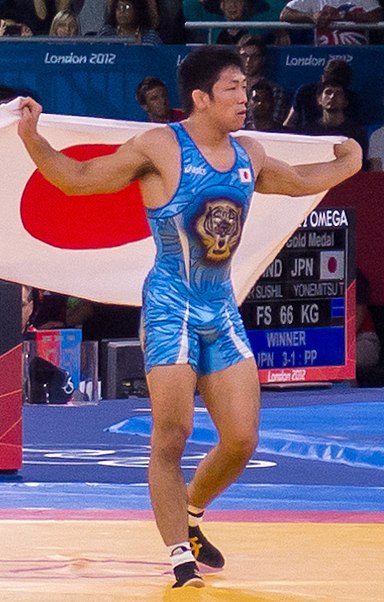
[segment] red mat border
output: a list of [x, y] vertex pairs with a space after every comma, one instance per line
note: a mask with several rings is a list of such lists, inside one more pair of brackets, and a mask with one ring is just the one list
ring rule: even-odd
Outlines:
[[[206, 517], [206, 521], [245, 522], [280, 523], [345, 523], [384, 524], [384, 512], [361, 512], [297, 511], [265, 511], [243, 510], [238, 511], [225, 510], [221, 511], [208, 511]], [[0, 520], [123, 520], [154, 520], [152, 510], [106, 510], [102, 509], [86, 510], [60, 509], [0, 509]]]

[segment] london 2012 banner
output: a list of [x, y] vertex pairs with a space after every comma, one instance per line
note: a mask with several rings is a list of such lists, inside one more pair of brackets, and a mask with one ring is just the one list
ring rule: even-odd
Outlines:
[[[17, 134], [20, 98], [0, 106], [0, 149], [1, 157], [0, 198], [0, 278], [6, 280], [101, 302], [135, 305], [141, 305], [141, 289], [145, 276], [153, 264], [155, 251], [154, 244], [146, 219], [138, 184], [134, 183], [125, 189], [116, 193], [68, 197], [44, 179], [31, 160]], [[321, 194], [297, 198], [255, 193], [240, 245], [235, 255], [232, 272], [236, 297], [240, 305], [254, 284], [296, 229], [323, 198], [325, 191]], [[55, 115], [42, 113], [38, 125], [40, 133], [57, 149], [80, 160], [112, 152], [129, 138], [149, 128], [158, 126], [153, 124], [86, 117]], [[312, 137], [252, 132], [247, 132], [263, 145], [268, 155], [293, 163], [309, 163], [332, 160], [335, 138]]]

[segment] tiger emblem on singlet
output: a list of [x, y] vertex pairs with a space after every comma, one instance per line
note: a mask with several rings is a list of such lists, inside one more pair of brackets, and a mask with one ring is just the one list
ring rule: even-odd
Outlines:
[[230, 257], [232, 251], [238, 244], [241, 234], [242, 228], [241, 220], [242, 208], [236, 205], [234, 202], [227, 199], [220, 199], [216, 200], [211, 200], [206, 202], [204, 211], [198, 218], [196, 222], [196, 231], [202, 243], [206, 249], [206, 259], [215, 262], [226, 260]]

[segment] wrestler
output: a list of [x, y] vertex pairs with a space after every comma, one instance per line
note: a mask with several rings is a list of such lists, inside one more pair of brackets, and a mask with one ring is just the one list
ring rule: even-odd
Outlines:
[[[114, 154], [85, 161], [71, 159], [53, 148], [36, 130], [42, 107], [30, 98], [23, 100], [19, 133], [32, 159], [46, 178], [69, 195], [113, 192], [138, 179], [157, 250], [155, 263], [145, 282], [143, 293], [142, 338], [146, 371], [151, 401], [153, 426], [149, 472], [150, 495], [158, 529], [168, 549], [176, 580], [174, 587], [204, 585], [195, 560], [217, 568], [224, 565], [224, 556], [204, 537], [199, 525], [206, 506], [240, 475], [256, 447], [259, 415], [259, 384], [256, 364], [234, 299], [230, 270], [231, 260], [238, 245], [253, 192], [301, 196], [329, 189], [361, 169], [361, 149], [355, 141], [349, 140], [334, 146], [335, 159], [330, 162], [293, 166], [267, 156], [260, 144], [247, 134], [234, 138], [231, 133], [243, 127], [246, 111], [246, 83], [240, 56], [229, 47], [209, 46], [197, 48], [190, 52], [178, 68], [180, 95], [187, 118], [178, 124], [155, 127], [128, 140]], [[218, 443], [200, 463], [191, 482], [186, 486], [180, 465], [185, 444], [192, 428], [196, 385], [218, 432]]]

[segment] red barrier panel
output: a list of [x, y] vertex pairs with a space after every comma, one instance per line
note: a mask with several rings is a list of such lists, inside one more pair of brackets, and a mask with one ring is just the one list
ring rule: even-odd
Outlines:
[[0, 356], [0, 471], [16, 471], [21, 467], [22, 461], [22, 397], [21, 393], [22, 355], [22, 349], [20, 344]]
[[329, 191], [319, 207], [351, 207], [355, 209], [356, 215], [356, 242], [357, 264], [368, 279], [371, 285], [372, 303], [376, 305], [384, 305], [384, 172], [361, 172]]

